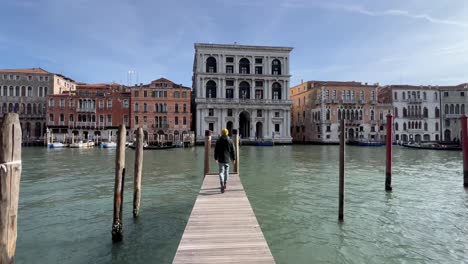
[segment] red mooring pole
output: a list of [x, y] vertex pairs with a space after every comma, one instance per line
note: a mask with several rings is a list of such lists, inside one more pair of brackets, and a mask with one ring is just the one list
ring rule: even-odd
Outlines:
[[462, 130], [462, 137], [461, 142], [462, 140], [463, 156], [463, 167], [464, 183], [464, 187], [467, 188], [468, 186], [468, 134], [467, 119], [468, 119], [467, 115], [463, 115], [461, 118]]
[[392, 173], [392, 138], [393, 116], [390, 114], [388, 114], [387, 117], [386, 139], [386, 169], [385, 190], [388, 191], [392, 191], [391, 181]]

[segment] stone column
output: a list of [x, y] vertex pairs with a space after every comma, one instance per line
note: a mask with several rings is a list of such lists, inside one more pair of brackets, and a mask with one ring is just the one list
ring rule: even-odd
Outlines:
[[234, 81], [234, 99], [239, 99], [239, 82], [237, 77]]
[[251, 93], [250, 97], [251, 99], [255, 99], [255, 78], [252, 78], [251, 81]]
[[222, 80], [221, 78], [217, 78], [216, 96], [216, 98], [222, 98], [221, 94], [222, 86], [223, 85]]
[[285, 96], [283, 100], [289, 100], [289, 84], [288, 80], [285, 80], [284, 85], [285, 92]]

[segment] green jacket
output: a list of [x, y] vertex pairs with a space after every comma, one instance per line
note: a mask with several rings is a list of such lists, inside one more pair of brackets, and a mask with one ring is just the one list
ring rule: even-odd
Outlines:
[[221, 163], [228, 163], [232, 161], [235, 161], [236, 157], [235, 149], [234, 145], [232, 141], [229, 137], [225, 136], [221, 136], [216, 142], [215, 150], [214, 155], [214, 159]]

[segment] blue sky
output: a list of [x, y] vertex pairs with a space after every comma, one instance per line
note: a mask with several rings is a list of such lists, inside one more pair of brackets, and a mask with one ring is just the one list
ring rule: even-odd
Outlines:
[[[468, 0], [359, 0], [354, 1], [336, 0], [323, 1], [305, 0], [209, 0], [179, 0], [166, 1], [144, 0], [0, 0], [1, 7], [0, 14], [0, 68], [41, 67], [49, 71], [61, 73], [82, 82], [120, 82], [126, 84], [129, 70], [138, 72], [138, 81], [146, 83], [162, 76], [190, 87], [193, 67], [194, 42], [230, 43], [294, 47], [290, 61], [292, 84], [297, 84], [302, 80], [322, 80], [355, 81], [386, 84], [425, 84], [442, 85], [468, 82]], [[137, 76], [132, 76], [135, 84]]]

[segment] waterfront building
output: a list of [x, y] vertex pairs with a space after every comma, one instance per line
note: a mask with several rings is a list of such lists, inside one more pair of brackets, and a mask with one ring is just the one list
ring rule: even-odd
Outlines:
[[46, 97], [50, 94], [58, 94], [64, 92], [74, 91], [76, 88], [76, 82], [72, 79], [59, 74], [51, 73], [41, 68], [28, 68], [24, 69], [0, 69], [0, 98], [1, 116], [8, 112], [15, 112], [19, 114], [23, 138], [23, 143], [31, 143], [37, 141], [41, 141], [46, 131], [45, 115], [46, 111]]
[[340, 132], [340, 120], [345, 119], [347, 140], [374, 141], [381, 141], [385, 139], [385, 131], [386, 117], [387, 113], [391, 112], [391, 108], [388, 104], [380, 105], [378, 101], [379, 85], [356, 82], [343, 82], [307, 81], [291, 88], [291, 98], [293, 102], [291, 132], [294, 142], [311, 143], [338, 143]]
[[460, 118], [467, 113], [465, 108], [468, 107], [468, 84], [466, 83], [457, 86], [447, 87], [441, 87], [440, 90], [441, 105], [442, 115], [440, 116], [441, 132], [441, 139], [446, 142], [461, 142], [461, 122]]
[[437, 141], [441, 140], [441, 115], [439, 86], [422, 86], [400, 85], [390, 85], [382, 88], [381, 95], [382, 101], [386, 103], [391, 103], [394, 109], [394, 140], [404, 143], [408, 142]]
[[128, 88], [118, 84], [78, 84], [75, 91], [65, 92], [58, 94], [49, 95], [47, 98], [47, 125], [51, 134], [59, 141], [94, 140], [99, 141], [116, 140], [117, 131], [120, 124], [125, 124], [128, 130], [130, 127], [130, 92]]
[[291, 143], [292, 139], [290, 135], [290, 111], [292, 103], [289, 99], [289, 84], [290, 80], [289, 57], [292, 48], [288, 47], [255, 46], [196, 43], [193, 73], [193, 90], [194, 106], [193, 110], [196, 132], [196, 141], [200, 143], [204, 142], [204, 130], [211, 130], [215, 138], [223, 128], [227, 128], [231, 133], [233, 129], [238, 129], [242, 142], [246, 143], [261, 140], [269, 141], [273, 140], [277, 143]]
[[131, 122], [131, 127], [134, 134], [137, 128], [142, 127], [145, 134], [145, 138], [149, 141], [158, 141], [158, 135], [164, 135], [165, 139], [172, 142], [181, 140], [191, 132], [191, 89], [175, 83], [162, 77], [148, 84], [142, 84], [131, 87], [131, 111], [132, 115]]

